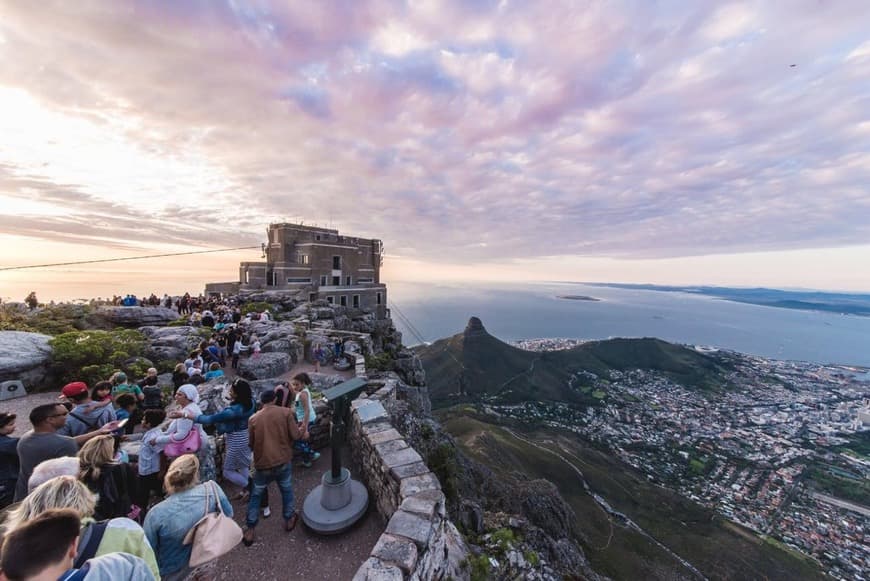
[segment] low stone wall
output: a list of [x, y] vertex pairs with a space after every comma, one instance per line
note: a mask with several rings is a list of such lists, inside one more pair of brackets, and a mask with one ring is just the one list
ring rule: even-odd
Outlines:
[[420, 455], [405, 440], [391, 423], [389, 410], [395, 407], [397, 382], [392, 380], [370, 395], [363, 395], [352, 403], [351, 440], [361, 472], [367, 481], [372, 500], [387, 523], [385, 531], [372, 550], [370, 558], [361, 565], [353, 581], [395, 580], [462, 579], [469, 577], [460, 564], [468, 553], [461, 536], [446, 514], [445, 499], [438, 479], [428, 468]]

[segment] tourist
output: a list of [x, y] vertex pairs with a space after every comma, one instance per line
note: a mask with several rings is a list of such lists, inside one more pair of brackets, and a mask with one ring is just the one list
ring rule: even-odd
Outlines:
[[84, 542], [80, 540], [81, 530], [81, 519], [74, 509], [52, 509], [41, 514], [34, 519], [9, 534], [4, 540], [0, 561], [4, 579], [11, 581], [37, 581], [41, 579], [71, 581], [89, 580], [96, 581], [146, 581], [155, 579], [154, 574], [143, 559], [129, 554], [118, 552], [92, 558], [81, 564], [76, 561], [79, 546]]
[[[149, 368], [149, 374], [143, 380], [140, 386], [144, 394], [144, 398], [142, 406], [144, 410], [151, 409], [163, 409], [163, 392], [161, 387], [158, 383], [158, 379], [155, 368]], [[150, 375], [152, 370], [155, 375]]]
[[237, 378], [232, 383], [229, 392], [231, 404], [218, 413], [210, 415], [201, 414], [196, 416], [185, 411], [171, 413], [169, 417], [191, 419], [200, 424], [209, 425], [216, 424], [218, 434], [225, 434], [226, 442], [226, 452], [223, 464], [223, 476], [232, 483], [242, 488], [248, 485], [251, 460], [251, 451], [249, 445], [248, 428], [249, 420], [256, 410], [252, 395], [251, 387], [247, 381]]
[[156, 551], [161, 578], [165, 581], [180, 581], [200, 573], [202, 569], [210, 569], [209, 564], [193, 570], [188, 566], [192, 545], [183, 542], [186, 535], [208, 513], [222, 511], [228, 516], [233, 516], [232, 506], [221, 489], [212, 481], [199, 484], [199, 462], [193, 454], [186, 454], [174, 460], [170, 466], [164, 479], [164, 487], [168, 496], [149, 511], [145, 519], [144, 528], [147, 538]]
[[222, 370], [219, 362], [212, 362], [209, 366], [209, 371], [203, 376], [206, 381], [225, 376], [224, 371]]
[[251, 357], [255, 359], [259, 358], [261, 351], [261, 343], [258, 337], [252, 336], [251, 340], [252, 342], [251, 349], [252, 353]]
[[117, 428], [117, 422], [111, 422], [94, 431], [74, 437], [64, 436], [56, 432], [64, 426], [68, 411], [62, 404], [44, 404], [34, 408], [28, 416], [33, 428], [20, 438], [17, 448], [20, 466], [18, 479], [16, 484], [15, 501], [21, 500], [27, 493], [27, 484], [33, 470], [37, 465], [46, 460], [66, 456], [76, 456], [79, 446], [94, 437], [110, 433]]
[[303, 466], [310, 468], [313, 462], [320, 458], [320, 453], [311, 449], [309, 428], [316, 422], [317, 417], [314, 408], [310, 388], [312, 384], [310, 376], [303, 372], [294, 376], [290, 383], [294, 396], [294, 406], [296, 419], [302, 436], [294, 442], [294, 449], [301, 454]]
[[[150, 440], [151, 445], [159, 444], [165, 446], [164, 455], [169, 459], [179, 456], [184, 453], [194, 453], [202, 458], [201, 463], [203, 470], [202, 480], [210, 479], [205, 477], [207, 472], [213, 473], [213, 462], [209, 462], [207, 457], [209, 452], [206, 434], [193, 420], [180, 417], [173, 420], [162, 434]], [[198, 405], [199, 395], [195, 385], [187, 384], [182, 386], [176, 391], [175, 400], [183, 412], [187, 412], [187, 416], [194, 417], [202, 416], [202, 410]]]
[[163, 450], [164, 446], [155, 441], [162, 434], [160, 427], [166, 417], [166, 412], [162, 409], [149, 409], [144, 412], [144, 416], [142, 421], [143, 433], [130, 435], [126, 439], [130, 441], [142, 440], [138, 456], [138, 477], [136, 503], [146, 514], [152, 491], [157, 497], [162, 497], [162, 483], [160, 477], [160, 455]]
[[[6, 536], [48, 510], [55, 509], [74, 509], [82, 520], [82, 534], [83, 542], [79, 544], [76, 562], [83, 562], [92, 558], [118, 552], [128, 553], [144, 560], [155, 577], [160, 578], [154, 551], [148, 541], [142, 528], [135, 522], [127, 518], [116, 518], [97, 523], [93, 518], [96, 496], [81, 482], [72, 476], [59, 476], [39, 485], [14, 509], [10, 511], [4, 524], [4, 532]], [[89, 542], [91, 538], [100, 542]]]
[[292, 472], [293, 440], [300, 438], [300, 433], [289, 408], [275, 406], [275, 392], [269, 389], [260, 396], [264, 407], [249, 419], [249, 440], [255, 469], [252, 490], [249, 499], [243, 543], [247, 546], [252, 545], [254, 540], [254, 529], [257, 525], [263, 492], [271, 481], [276, 481], [282, 495], [283, 513], [286, 531], [293, 531], [299, 518], [295, 510], [292, 483]]
[[119, 429], [119, 434], [123, 432], [128, 433], [132, 433], [134, 426], [134, 416], [137, 410], [137, 403], [135, 397], [129, 393], [123, 393], [117, 397], [116, 404], [118, 407], [115, 414], [119, 422], [125, 420], [127, 421], [123, 428]]
[[231, 365], [232, 369], [237, 369], [240, 355], [242, 351], [246, 351], [247, 347], [243, 345], [241, 337], [239, 337], [234, 343], [232, 354], [232, 361]]
[[123, 372], [117, 372], [114, 376], [113, 382], [114, 386], [112, 390], [112, 395], [117, 401], [117, 398], [120, 394], [127, 393], [133, 394], [139, 402], [144, 401], [144, 394], [141, 388], [136, 383], [130, 384], [127, 383], [127, 375]]
[[315, 344], [313, 354], [314, 372], [319, 373], [321, 364], [325, 363], [325, 354], [322, 346], [319, 342]]
[[130, 464], [114, 462], [115, 450], [115, 437], [104, 435], [93, 439], [83, 445], [78, 454], [80, 465], [79, 479], [93, 492], [97, 495], [98, 501], [95, 508], [94, 515], [97, 520], [129, 516], [136, 490], [136, 476]]
[[175, 389], [177, 389], [182, 385], [187, 384], [189, 379], [189, 375], [187, 372], [185, 363], [180, 363], [175, 366], [172, 375], [172, 379]]
[[87, 384], [83, 382], [72, 382], [62, 388], [62, 395], [75, 405], [66, 417], [64, 425], [56, 432], [61, 435], [75, 437], [95, 430], [115, 420], [117, 416], [111, 406], [100, 405], [94, 406]]
[[92, 390], [91, 395], [92, 402], [95, 404], [104, 404], [106, 405], [112, 403], [112, 397], [111, 393], [112, 389], [112, 382], [103, 380], [96, 383]]
[[81, 470], [81, 464], [78, 457], [70, 456], [50, 459], [42, 462], [35, 467], [28, 481], [28, 494], [42, 484], [50, 480], [59, 476], [70, 476], [77, 479]]
[[19, 473], [19, 461], [17, 450], [18, 438], [10, 437], [16, 427], [16, 415], [0, 411], [0, 509], [7, 507], [13, 502], [17, 480]]

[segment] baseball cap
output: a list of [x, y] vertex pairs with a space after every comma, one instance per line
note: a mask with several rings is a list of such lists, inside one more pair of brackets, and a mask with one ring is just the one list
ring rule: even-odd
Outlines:
[[78, 396], [88, 392], [88, 387], [86, 383], [78, 381], [80, 382], [73, 382], [66, 385], [62, 388], [62, 395], [69, 398]]

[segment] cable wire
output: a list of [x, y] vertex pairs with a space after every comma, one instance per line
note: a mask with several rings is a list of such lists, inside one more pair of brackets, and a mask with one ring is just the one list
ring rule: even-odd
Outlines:
[[45, 264], [20, 266], [0, 267], [0, 271], [4, 271], [30, 269], [88, 264], [136, 260], [177, 256], [191, 255], [253, 249], [261, 249], [263, 246], [250, 246], [248, 247], [243, 247], [184, 252], [149, 255], [144, 256], [101, 259]]

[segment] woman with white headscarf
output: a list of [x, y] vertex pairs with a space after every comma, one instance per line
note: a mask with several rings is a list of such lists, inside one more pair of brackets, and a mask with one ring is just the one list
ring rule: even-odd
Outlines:
[[162, 435], [152, 439], [148, 444], [155, 445], [164, 445], [183, 442], [189, 438], [191, 430], [199, 430], [200, 442], [206, 442], [206, 435], [198, 425], [191, 418], [195, 418], [203, 413], [197, 404], [199, 397], [198, 391], [193, 384], [184, 384], [178, 388], [175, 394], [175, 401], [179, 405], [184, 416], [174, 419], [169, 425]]

